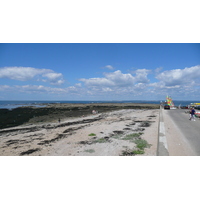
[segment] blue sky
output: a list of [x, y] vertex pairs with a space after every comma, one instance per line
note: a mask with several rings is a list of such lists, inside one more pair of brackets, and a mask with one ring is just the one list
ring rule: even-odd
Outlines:
[[168, 94], [177, 100], [200, 100], [200, 43], [0, 43], [0, 100], [162, 100]]

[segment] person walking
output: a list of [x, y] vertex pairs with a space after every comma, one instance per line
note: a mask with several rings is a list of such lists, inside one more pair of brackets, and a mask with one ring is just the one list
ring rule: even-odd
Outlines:
[[196, 121], [195, 120], [195, 112], [196, 112], [194, 108], [192, 108], [190, 112], [190, 120]]

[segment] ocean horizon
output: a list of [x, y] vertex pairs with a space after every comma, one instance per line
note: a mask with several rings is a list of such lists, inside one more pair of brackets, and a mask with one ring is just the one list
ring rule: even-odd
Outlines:
[[[57, 100], [47, 101], [38, 101], [40, 100], [33, 101], [29, 100], [25, 101], [15, 100], [17, 101], [12, 100], [8, 100], [8, 101], [1, 100], [0, 103], [0, 109], [12, 109], [24, 106], [30, 106], [41, 107], [45, 106], [42, 104], [51, 104], [62, 103], [83, 104], [102, 103], [137, 103], [156, 104], [160, 104], [160, 102], [164, 102], [166, 100], [122, 100], [116, 101], [118, 100], [112, 101], [74, 101], [61, 101]], [[200, 102], [200, 101], [180, 100], [173, 100], [175, 106], [180, 106], [178, 105], [185, 106], [186, 106], [190, 104], [191, 103], [195, 103]]]

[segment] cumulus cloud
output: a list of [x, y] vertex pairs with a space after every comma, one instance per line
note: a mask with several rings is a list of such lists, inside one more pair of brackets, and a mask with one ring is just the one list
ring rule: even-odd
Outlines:
[[145, 69], [139, 69], [133, 72], [133, 74], [127, 73], [123, 73], [119, 70], [109, 73], [104, 73], [104, 77], [100, 78], [93, 78], [85, 79], [83, 78], [78, 80], [83, 82], [86, 87], [85, 90], [89, 91], [88, 95], [94, 95], [92, 96], [98, 95], [100, 99], [101, 97], [105, 99], [105, 95], [109, 94], [109, 96], [113, 96], [114, 99], [117, 95], [121, 98], [124, 96], [137, 95], [142, 94], [144, 90], [148, 87], [149, 80], [147, 76], [152, 71]]
[[[4, 95], [6, 90], [10, 93], [15, 92], [35, 94], [39, 94], [60, 95], [61, 98], [66, 97], [74, 99], [76, 96], [77, 99], [86, 98], [106, 99], [107, 97], [115, 99], [132, 98], [141, 98], [144, 96], [151, 98], [158, 97], [164, 97], [167, 93], [174, 97], [177, 95], [182, 97], [190, 95], [194, 97], [199, 93], [200, 81], [200, 65], [196, 66], [180, 69], [174, 69], [161, 72], [161, 68], [156, 70], [138, 69], [130, 73], [123, 73], [119, 70], [108, 73], [104, 73], [102, 77], [84, 78], [78, 79], [81, 82], [65, 88], [58, 87], [58, 85], [62, 84], [64, 81], [62, 73], [58, 73], [48, 69], [25, 68], [21, 67], [8, 67], [0, 68], [0, 78], [7, 78], [20, 81], [37, 80], [47, 82], [55, 86], [37, 85], [32, 85], [28, 83], [25, 85], [16, 85], [12, 86], [6, 85], [0, 85], [0, 92]], [[154, 75], [157, 80], [153, 79], [149, 80], [148, 76], [149, 74]]]
[[179, 69], [167, 70], [163, 72], [159, 73], [154, 77], [158, 79], [158, 82], [154, 82], [148, 83], [148, 85], [147, 89], [153, 94], [157, 95], [164, 96], [168, 94], [172, 95], [173, 97], [189, 99], [187, 98], [197, 98], [199, 92], [200, 78], [200, 65], [196, 65], [198, 66], [188, 67], [183, 69]]
[[52, 83], [50, 84], [58, 85], [64, 83], [63, 76], [61, 73], [57, 73], [50, 69], [40, 69], [29, 67], [19, 67], [13, 66], [15, 67], [6, 67], [0, 68], [0, 78], [6, 78], [14, 80], [23, 81], [27, 81], [35, 78], [41, 76], [46, 77], [46, 80], [43, 80]]
[[165, 71], [157, 75], [156, 78], [162, 82], [166, 86], [174, 86], [187, 84], [191, 84], [195, 81], [199, 82], [200, 78], [200, 65], [196, 65], [198, 66], [189, 67], [191, 68], [177, 69]]
[[134, 81], [134, 76], [133, 78], [131, 74], [124, 74], [119, 70], [112, 73], [105, 73], [103, 78], [95, 78], [85, 79], [83, 78], [79, 80], [83, 82], [88, 86], [98, 86], [107, 87], [122, 86], [126, 86], [132, 84]]
[[112, 83], [116, 86], [120, 86], [124, 87], [130, 85], [132, 85], [135, 81], [135, 79], [131, 74], [127, 73], [129, 74], [124, 74], [119, 70], [116, 71], [112, 73], [106, 73], [105, 75], [106, 79], [112, 82], [114, 82]]
[[148, 83], [149, 81], [148, 77], [147, 79], [148, 74], [152, 71], [151, 70], [143, 69], [139, 69], [135, 71], [136, 77], [135, 78], [138, 83]]
[[38, 69], [30, 67], [2, 67], [4, 68], [0, 68], [0, 78], [6, 78], [16, 80], [22, 81], [26, 81], [31, 79], [38, 75], [51, 72], [51, 70], [47, 69]]
[[56, 73], [53, 72], [45, 74], [44, 73], [43, 77], [47, 77], [48, 81], [53, 85], [62, 85], [60, 84], [64, 83], [63, 76], [61, 73]]
[[[155, 96], [165, 96], [166, 94], [170, 94], [175, 96], [177, 95], [181, 96], [188, 95], [188, 92], [193, 93], [191, 96], [196, 93], [193, 91], [198, 91], [200, 83], [200, 66], [199, 65], [183, 69], [177, 69], [161, 72], [161, 67], [154, 71], [146, 69], [138, 69], [131, 73], [123, 73], [119, 70], [111, 73], [104, 73], [104, 77], [100, 78], [101, 77], [85, 79], [80, 79], [84, 84], [91, 95], [95, 95], [104, 96], [108, 94], [112, 96], [112, 95], [125, 96], [131, 95], [136, 97], [137, 96], [141, 96], [141, 97], [145, 95], [151, 98]], [[148, 77], [149, 74], [154, 74], [158, 81], [152, 82]]]
[[86, 86], [93, 86], [112, 87], [124, 87], [133, 86], [136, 82], [141, 83], [145, 83], [149, 82], [147, 76], [149, 72], [149, 70], [143, 69], [139, 69], [135, 71], [135, 76], [131, 75], [130, 73], [124, 74], [119, 70], [116, 71], [111, 73], [104, 73], [104, 76], [106, 77], [100, 78], [95, 78], [85, 79], [83, 78], [79, 80], [83, 82], [84, 82]]

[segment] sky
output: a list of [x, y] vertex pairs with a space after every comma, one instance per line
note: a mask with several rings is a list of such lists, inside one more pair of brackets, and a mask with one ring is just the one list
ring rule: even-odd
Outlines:
[[160, 100], [165, 99], [166, 95], [170, 95], [175, 100], [200, 100], [200, 43], [0, 43], [0, 100]]

